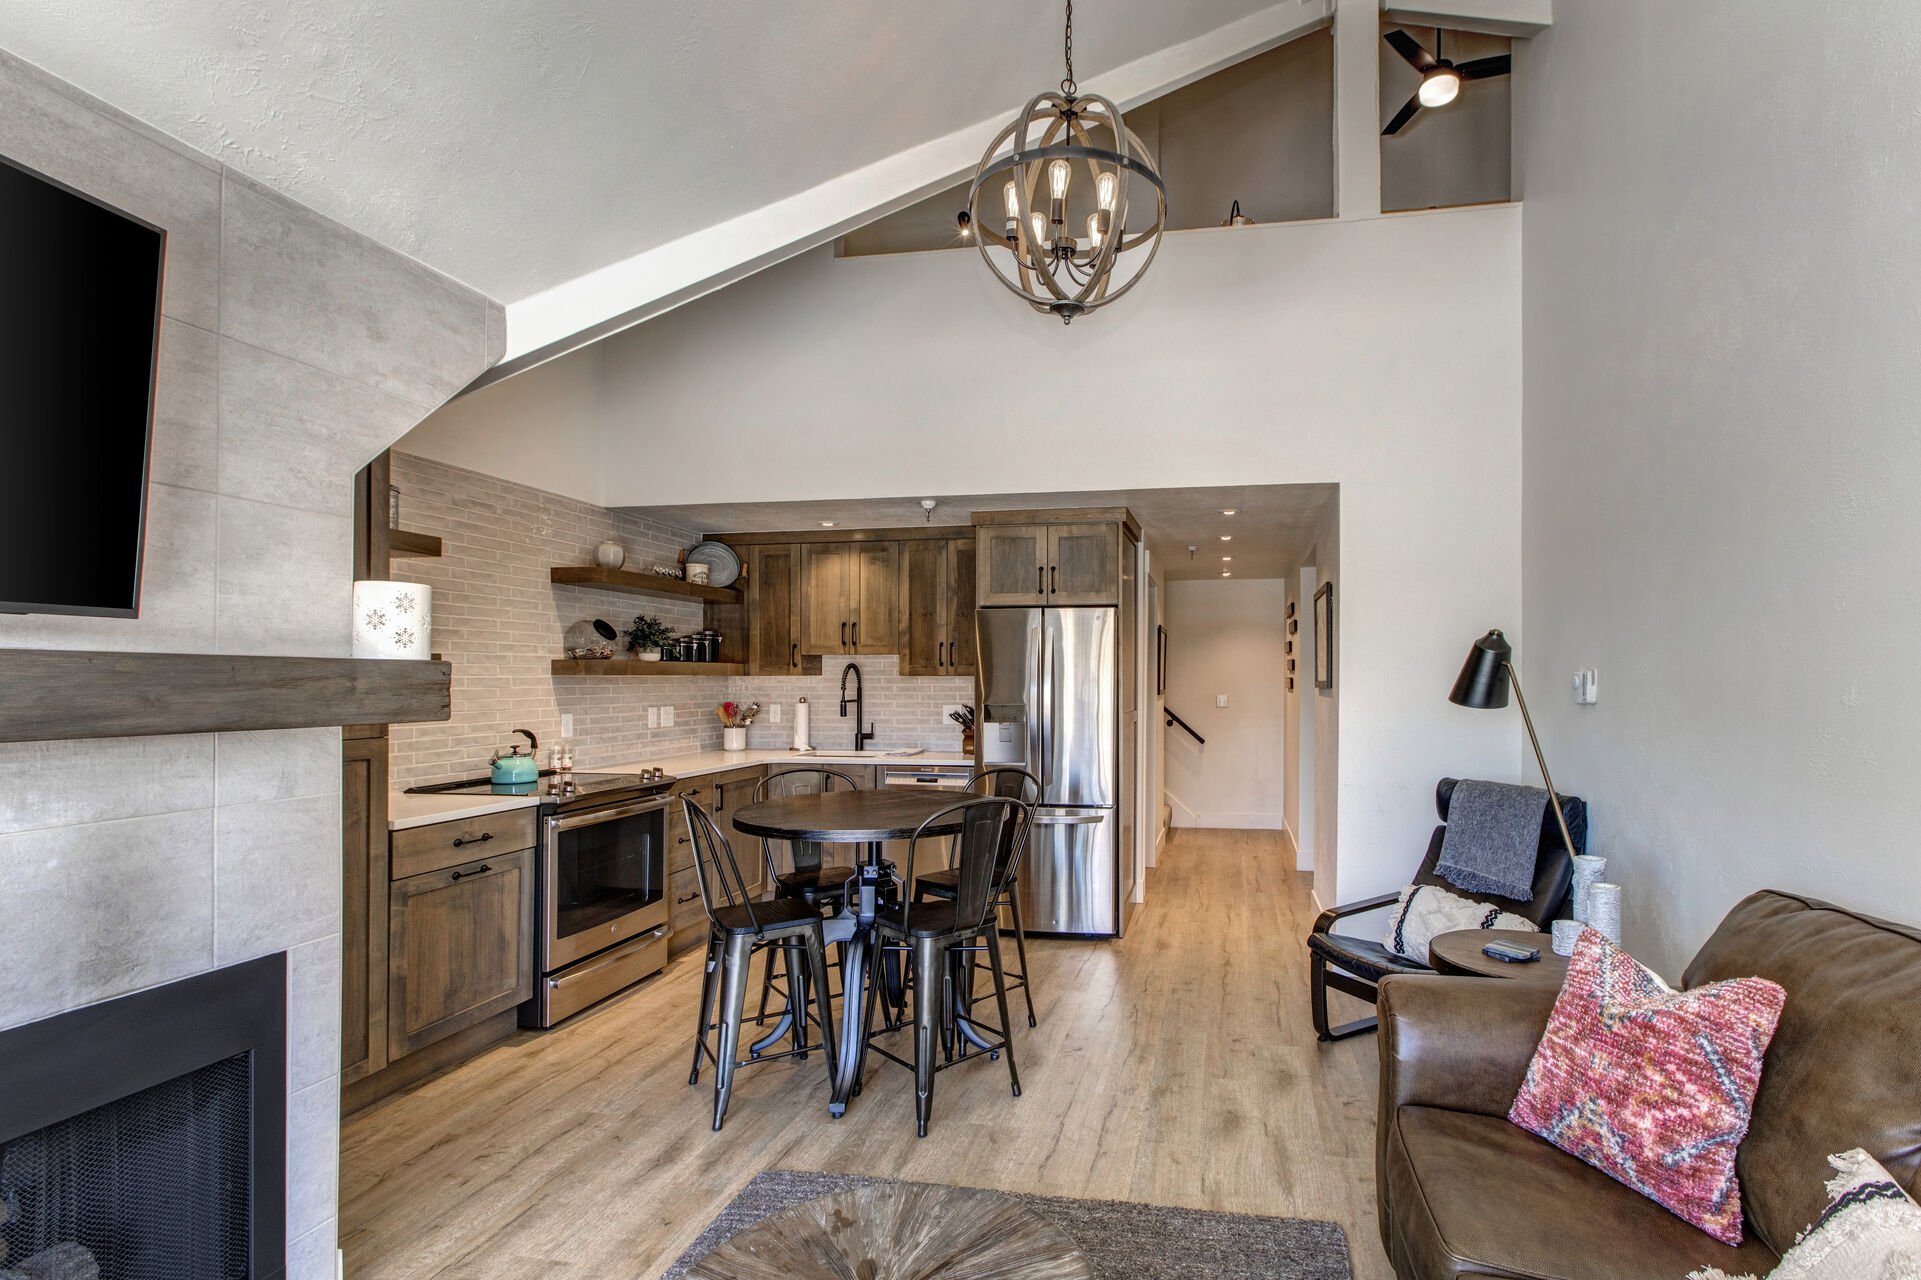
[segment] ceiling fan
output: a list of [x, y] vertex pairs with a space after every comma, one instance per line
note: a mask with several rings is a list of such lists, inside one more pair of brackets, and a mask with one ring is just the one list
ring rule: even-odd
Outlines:
[[1456, 100], [1463, 82], [1510, 75], [1512, 58], [1508, 53], [1473, 60], [1457, 65], [1440, 56], [1443, 31], [1436, 27], [1435, 52], [1431, 53], [1403, 30], [1397, 29], [1384, 34], [1386, 42], [1423, 76], [1420, 86], [1383, 130], [1383, 136], [1395, 135], [1422, 109], [1444, 106]]

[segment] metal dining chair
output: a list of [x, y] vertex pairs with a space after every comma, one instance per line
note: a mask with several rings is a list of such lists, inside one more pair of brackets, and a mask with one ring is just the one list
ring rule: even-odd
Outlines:
[[[916, 902], [907, 899], [880, 912], [874, 924], [881, 948], [910, 956], [914, 995], [914, 1054], [911, 1062], [873, 1043], [875, 998], [872, 983], [863, 1009], [862, 1066], [869, 1050], [916, 1073], [917, 1133], [925, 1138], [931, 1113], [935, 1073], [957, 1063], [952, 1057], [936, 1062], [936, 1049], [943, 1025], [950, 1019], [972, 1032], [1000, 1038], [983, 1042], [989, 1059], [1005, 1054], [1013, 1097], [1022, 1093], [1013, 1050], [995, 903], [1001, 849], [1012, 846], [1017, 864], [1032, 817], [1032, 807], [1005, 796], [972, 797], [942, 809], [925, 820], [909, 842], [904, 882], [912, 885], [917, 858], [949, 839], [929, 832], [960, 818], [955, 865], [955, 893], [951, 899]], [[952, 967], [957, 958], [984, 949], [993, 975], [999, 1027], [978, 1022], [970, 1003], [957, 999]], [[896, 1030], [900, 1024], [891, 1022], [883, 1029]]]
[[[763, 838], [760, 846], [775, 899], [797, 899], [831, 915], [845, 908], [848, 882], [859, 874], [853, 866], [825, 863], [825, 846], [797, 840], [786, 842], [791, 868], [783, 872], [777, 865], [774, 839]], [[755, 802], [859, 788], [853, 777], [841, 771], [827, 768], [803, 768], [768, 774], [756, 787]], [[777, 992], [787, 997], [786, 987], [804, 987], [806, 981], [795, 982], [796, 968], [787, 964], [785, 978], [777, 982], [776, 962], [787, 953], [780, 951], [768, 953], [755, 1023], [765, 1024], [770, 1000]]]
[[[1017, 887], [1017, 872], [1026, 852], [1024, 847], [1016, 848], [1010, 844], [999, 851], [996, 872], [995, 911], [1007, 910], [1011, 919], [1019, 969], [1006, 971], [1008, 990], [1021, 990], [1026, 1001], [1028, 1026], [1038, 1026], [1028, 972], [1029, 966], [1024, 945], [1024, 927]], [[967, 790], [972, 793], [1014, 799], [1031, 809], [1039, 802], [1041, 791], [1038, 779], [1028, 771], [1011, 765], [978, 770], [970, 779]], [[915, 900], [953, 900], [959, 872], [952, 867], [923, 875], [912, 885]], [[971, 996], [972, 966], [965, 973], [966, 991]], [[1024, 842], [1030, 827], [1023, 826], [1020, 835]]]
[[[798, 897], [752, 902], [729, 842], [710, 814], [685, 794], [681, 799], [693, 848], [698, 886], [710, 925], [690, 1086], [697, 1084], [703, 1059], [711, 1057], [716, 1066], [713, 1130], [722, 1129], [737, 1067], [791, 1056], [804, 1057], [808, 1051], [807, 1028], [810, 1022], [820, 1027], [831, 1079], [836, 1063], [836, 1048], [820, 910]], [[779, 948], [787, 957], [789, 973], [809, 973], [812, 983], [796, 983], [796, 1049], [742, 1061], [739, 1055], [749, 971], [755, 952]], [[804, 999], [809, 984], [816, 994], [817, 1016], [809, 1016]], [[709, 1032], [719, 1031], [718, 1047], [709, 1047]]]

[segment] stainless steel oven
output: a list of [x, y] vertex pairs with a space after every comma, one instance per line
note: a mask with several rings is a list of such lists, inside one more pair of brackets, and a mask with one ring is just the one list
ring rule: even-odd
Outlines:
[[541, 871], [537, 881], [537, 931], [535, 996], [522, 1022], [546, 1028], [663, 967], [670, 939], [666, 848], [669, 796], [658, 794], [614, 800], [585, 807], [543, 808], [540, 838]]

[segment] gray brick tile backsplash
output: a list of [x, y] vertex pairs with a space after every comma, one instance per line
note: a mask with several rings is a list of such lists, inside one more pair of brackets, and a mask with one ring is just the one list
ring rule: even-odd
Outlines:
[[[391, 456], [404, 527], [443, 537], [442, 557], [396, 562], [395, 571], [434, 588], [433, 650], [453, 664], [453, 716], [448, 722], [394, 727], [390, 772], [397, 788], [476, 774], [516, 727], [530, 728], [546, 743], [559, 737], [561, 714], [573, 714], [576, 767], [588, 769], [636, 759], [719, 747], [722, 734], [714, 710], [720, 701], [782, 703], [782, 722], [773, 724], [766, 712], [750, 732], [750, 745], [774, 748], [791, 743], [793, 704], [804, 695], [812, 703], [815, 746], [850, 745], [853, 722], [836, 716], [842, 663], [828, 659], [821, 677], [635, 679], [552, 676], [549, 660], [561, 656], [570, 624], [602, 617], [623, 630], [638, 612], [660, 616], [677, 631], [698, 629], [703, 618], [698, 604], [550, 583], [551, 566], [590, 563], [600, 540], [619, 538], [631, 569], [672, 562], [699, 534], [397, 451]], [[861, 658], [867, 717], [878, 727], [877, 745], [958, 749], [960, 729], [944, 719], [943, 706], [972, 700], [972, 679], [901, 677], [894, 657]], [[674, 726], [648, 729], [647, 707], [673, 705]]]

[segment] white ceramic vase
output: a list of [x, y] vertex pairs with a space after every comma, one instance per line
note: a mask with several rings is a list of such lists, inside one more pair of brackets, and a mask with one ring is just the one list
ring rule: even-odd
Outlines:
[[723, 727], [723, 750], [731, 752], [741, 752], [747, 750], [747, 729], [743, 727]]
[[601, 567], [611, 569], [620, 569], [624, 563], [625, 557], [624, 547], [618, 541], [608, 540], [600, 543], [596, 548], [595, 561]]

